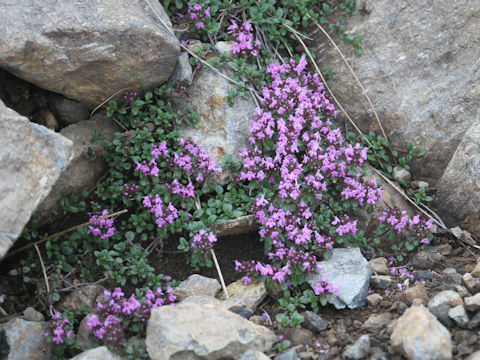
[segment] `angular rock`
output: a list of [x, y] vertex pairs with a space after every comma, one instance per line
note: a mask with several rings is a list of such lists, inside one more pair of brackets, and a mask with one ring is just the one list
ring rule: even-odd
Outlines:
[[371, 278], [370, 283], [371, 281], [371, 287], [377, 289], [388, 289], [392, 283], [392, 281], [391, 276], [385, 275], [372, 275]]
[[302, 325], [303, 327], [316, 333], [319, 333], [327, 329], [330, 323], [330, 322], [325, 321], [321, 316], [311, 311], [306, 311], [302, 314], [304, 317], [304, 321]]
[[476, 352], [471, 354], [466, 358], [464, 359], [467, 360], [480, 360], [480, 351], [476, 351]]
[[[115, 132], [119, 132], [119, 127], [113, 120], [99, 114], [90, 120], [81, 121], [62, 129], [60, 133], [73, 142], [73, 158], [66, 170], [57, 181], [48, 197], [44, 199], [35, 212], [34, 216], [39, 219], [44, 219], [49, 216], [53, 209], [62, 215], [62, 209], [60, 203], [62, 198], [74, 194], [78, 194], [84, 191], [89, 191], [96, 183], [101, 176], [107, 171], [108, 167], [104, 159], [100, 154], [102, 150], [101, 143], [99, 139], [92, 143], [92, 136], [94, 131], [103, 133], [106, 138], [111, 140]], [[89, 150], [89, 148], [97, 155], [93, 162]]]
[[255, 350], [249, 349], [251, 350], [247, 350], [241, 357], [240, 360], [270, 360], [270, 357], [269, 357], [263, 353]]
[[445, 304], [451, 307], [454, 307], [459, 305], [463, 305], [463, 301], [459, 294], [454, 291], [450, 290], [444, 290], [437, 294], [429, 301], [428, 306], [429, 309], [436, 307], [440, 305]]
[[88, 329], [86, 324], [88, 319], [89, 315], [87, 315], [81, 320], [76, 336], [76, 347], [84, 351], [91, 349], [95, 347], [96, 339], [93, 335], [91, 331]]
[[451, 232], [456, 238], [469, 245], [475, 245], [477, 244], [475, 240], [474, 240], [469, 232], [464, 230], [457, 226], [455, 227], [450, 229]]
[[192, 76], [193, 78], [192, 68], [189, 61], [189, 54], [186, 52], [182, 52], [182, 54], [178, 57], [176, 65], [172, 74], [171, 79], [172, 84], [176, 85], [177, 83], [181, 83], [188, 86], [192, 84]]
[[75, 101], [69, 99], [55, 93], [51, 93], [48, 97], [48, 103], [49, 107], [52, 111], [55, 116], [56, 120], [64, 127], [84, 120], [88, 120], [89, 116], [89, 111], [88, 107]]
[[97, 304], [96, 300], [97, 296], [103, 293], [103, 288], [99, 286], [91, 285], [87, 285], [74, 290], [62, 301], [61, 307], [74, 312], [78, 312], [82, 311], [83, 306], [90, 311], [94, 310], [96, 308]]
[[0, 216], [0, 260], [4, 256], [20, 234], [37, 206], [50, 192], [54, 184], [70, 163], [72, 156], [72, 141], [40, 125], [31, 122], [26, 118], [9, 109], [0, 100], [0, 165]]
[[463, 328], [467, 328], [469, 321], [470, 320], [465, 308], [463, 305], [459, 305], [455, 307], [454, 307], [449, 310], [448, 315], [451, 319], [453, 319], [458, 326]]
[[428, 309], [435, 316], [436, 316], [439, 321], [444, 325], [450, 327], [454, 325], [455, 324], [453, 320], [448, 316], [448, 312], [449, 312], [451, 308], [448, 304], [442, 304]]
[[366, 358], [370, 350], [370, 339], [369, 335], [362, 335], [356, 340], [354, 344], [348, 347], [344, 353], [344, 358], [348, 360], [358, 360]]
[[401, 184], [404, 181], [409, 182], [411, 178], [411, 174], [410, 173], [407, 169], [397, 166], [393, 168], [393, 173], [392, 173], [394, 180]]
[[465, 273], [463, 276], [463, 281], [468, 290], [474, 295], [480, 292], [480, 278], [475, 278], [469, 273]]
[[[127, 88], [153, 88], [163, 83], [170, 77], [180, 52], [177, 39], [162, 24], [145, 1], [137, 0], [120, 0], [108, 5], [103, 0], [91, 0], [87, 2], [41, 2], [5, 0], [0, 9], [0, 66], [19, 77], [48, 90], [62, 94], [73, 100], [90, 105], [97, 105], [120, 89]], [[160, 3], [153, 1], [151, 6], [171, 30], [171, 24]], [[38, 14], [48, 14], [48, 16], [38, 16]]]
[[178, 300], [182, 300], [189, 296], [194, 295], [204, 295], [212, 297], [215, 297], [220, 290], [221, 286], [217, 280], [201, 276], [202, 275], [194, 274], [188, 277], [185, 281], [181, 282], [179, 286], [175, 288], [174, 293], [177, 297]]
[[371, 294], [366, 297], [366, 301], [368, 305], [373, 307], [378, 305], [383, 298], [381, 295], [374, 293], [375, 294]]
[[228, 220], [221, 224], [216, 227], [216, 232], [218, 237], [233, 235], [237, 235], [254, 232], [258, 230], [258, 225], [255, 218], [255, 215], [246, 215], [237, 218]]
[[465, 287], [461, 285], [454, 285], [454, 288], [457, 293], [463, 298], [471, 296], [471, 294], [466, 287]]
[[388, 324], [390, 323], [392, 319], [392, 315], [389, 313], [382, 313], [380, 314], [372, 314], [362, 326], [362, 330], [370, 331], [371, 332], [377, 332], [383, 328]]
[[473, 271], [472, 269], [471, 275], [476, 278], [479, 278], [480, 276], [480, 261], [478, 262], [477, 263], [475, 267]]
[[423, 304], [423, 305], [427, 305], [429, 301], [429, 298], [426, 290], [424, 286], [420, 283], [419, 283], [414, 286], [406, 289], [401, 293], [401, 297], [406, 304], [411, 305], [414, 301], [416, 299], [420, 299]]
[[212, 155], [216, 162], [220, 166], [225, 155], [229, 155], [235, 160], [239, 160], [239, 153], [247, 145], [250, 123], [256, 106], [254, 101], [250, 98], [246, 99], [237, 95], [233, 106], [227, 105], [228, 92], [236, 87], [212, 70], [204, 68], [198, 71], [188, 91], [188, 100], [185, 105], [196, 111], [200, 118], [198, 129], [191, 127], [184, 129], [183, 133], [185, 137], [192, 137], [197, 143], [201, 145]]
[[325, 276], [330, 283], [340, 286], [339, 290], [340, 294], [332, 294], [328, 295], [328, 302], [333, 305], [338, 309], [342, 309], [346, 307], [353, 309], [365, 305], [365, 299], [368, 294], [371, 272], [367, 261], [363, 256], [358, 248], [347, 249], [349, 248], [341, 249], [333, 249], [329, 259], [318, 263], [322, 266], [321, 274], [311, 275], [308, 279], [309, 284], [314, 287], [317, 282], [321, 281], [321, 277]]
[[[436, 186], [465, 133], [470, 133], [469, 127], [477, 121], [480, 102], [480, 73], [478, 66], [479, 50], [475, 43], [477, 28], [476, 20], [480, 15], [480, 3], [468, 1], [452, 2], [448, 0], [440, 0], [433, 4], [411, 0], [391, 3], [380, 0], [365, 1], [361, 15], [350, 18], [347, 27], [351, 33], [362, 35], [362, 56], [356, 55], [352, 46], [344, 44], [337, 44], [355, 71], [375, 107], [381, 122], [390, 140], [402, 145], [410, 141], [426, 150], [426, 156], [413, 164], [412, 171], [420, 178], [428, 181]], [[315, 39], [316, 51], [321, 67], [332, 69], [336, 76], [332, 91], [349, 114], [365, 133], [378, 127], [370, 107], [352, 75], [333, 46], [318, 29], [310, 36]], [[465, 206], [462, 198], [458, 198], [455, 207], [443, 205], [441, 216], [447, 214], [449, 219], [458, 215], [457, 208]], [[467, 183], [454, 187], [452, 191], [466, 189]], [[463, 195], [467, 197], [474, 192], [465, 191]], [[472, 182], [476, 177], [468, 175]], [[463, 168], [458, 173], [462, 178]], [[477, 150], [470, 154], [479, 154]], [[466, 94], [464, 89], [470, 89]], [[462, 37], [459, 41], [453, 40]]]
[[268, 350], [277, 339], [272, 331], [264, 327], [255, 325], [239, 316], [217, 306], [211, 305], [181, 304], [177, 306], [163, 306], [154, 310], [148, 323], [146, 341], [148, 354], [152, 360], [181, 359], [214, 359], [231, 358], [238, 359], [246, 351], [251, 349], [263, 352]]
[[298, 345], [308, 345], [312, 343], [312, 339], [313, 335], [312, 331], [309, 330], [304, 328], [287, 328], [284, 333], [287, 339], [291, 341], [293, 345], [297, 346]]
[[422, 250], [415, 254], [411, 259], [412, 265], [416, 268], [423, 269], [423, 270], [432, 268], [436, 262], [438, 262], [444, 258], [442, 254], [436, 250], [430, 249], [425, 249], [427, 250]]
[[265, 298], [267, 294], [264, 282], [253, 281], [245, 287], [242, 280], [239, 280], [227, 286], [227, 291], [229, 295], [229, 299], [226, 299], [223, 292], [219, 294], [218, 299], [223, 300], [222, 304], [225, 308], [246, 318], [248, 318], [256, 311], [257, 307]]
[[476, 312], [480, 310], [480, 293], [475, 294], [477, 295], [466, 297], [464, 299], [464, 304], [466, 309], [471, 312]]
[[49, 324], [45, 322], [34, 322], [28, 321], [18, 318], [10, 320], [6, 323], [0, 324], [0, 346], [2, 359], [15, 360], [40, 360], [51, 359], [53, 355], [53, 345], [48, 343], [44, 335], [45, 332], [49, 330]]
[[85, 351], [81, 353], [70, 359], [71, 360], [121, 360], [121, 357], [115, 353], [111, 351], [105, 346], [101, 346], [90, 350]]
[[23, 312], [23, 314], [25, 318], [25, 320], [30, 321], [38, 322], [42, 322], [45, 320], [43, 314], [37, 311], [32, 307], [27, 307]]
[[386, 275], [390, 274], [390, 272], [388, 266], [388, 261], [386, 258], [382, 257], [377, 257], [379, 258], [374, 258], [369, 261], [369, 265], [371, 270], [374, 274]]
[[390, 338], [392, 346], [410, 360], [421, 360], [425, 359], [446, 360], [452, 359], [452, 347], [451, 336], [448, 330], [423, 306], [413, 306], [406, 311], [397, 321], [396, 326]]
[[183, 299], [180, 303], [184, 304], [189, 303], [193, 303], [199, 305], [204, 305], [208, 304], [221, 306], [224, 307], [223, 302], [213, 297], [204, 295], [192, 295]]
[[276, 356], [275, 359], [276, 360], [300, 360], [300, 358], [295, 348], [294, 349], [290, 349], [287, 351]]
[[467, 326], [468, 329], [472, 330], [480, 327], [480, 312], [477, 312], [469, 322]]

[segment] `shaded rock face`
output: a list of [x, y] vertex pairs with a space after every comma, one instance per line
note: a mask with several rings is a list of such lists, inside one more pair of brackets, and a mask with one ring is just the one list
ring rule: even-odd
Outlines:
[[54, 184], [70, 163], [73, 154], [72, 141], [40, 125], [32, 123], [26, 118], [9, 109], [0, 100], [0, 237], [0, 260], [4, 256], [17, 238], [30, 218], [32, 213], [39, 204], [50, 192]]
[[[60, 93], [74, 100], [94, 106], [122, 88], [152, 88], [166, 81], [171, 75], [179, 54], [178, 40], [163, 27], [144, 0], [124, 0], [114, 1], [92, 0], [72, 2], [45, 1], [40, 3], [28, 0], [4, 0], [0, 9], [0, 66], [19, 77], [48, 90]], [[171, 23], [159, 2], [151, 1], [152, 5], [167, 25], [171, 27]]]
[[[362, 56], [355, 55], [352, 48], [338, 41], [339, 47], [346, 56], [366, 90], [374, 105], [390, 140], [400, 144], [411, 141], [417, 146], [427, 150], [426, 156], [413, 167], [416, 176], [437, 185], [462, 140], [464, 133], [468, 135], [470, 127], [479, 120], [480, 97], [480, 48], [477, 43], [478, 21], [480, 14], [480, 2], [464, 0], [458, 1], [441, 0], [433, 2], [415, 1], [411, 0], [388, 2], [380, 0], [362, 0], [359, 5], [363, 11], [348, 20], [349, 30], [354, 34], [362, 35]], [[336, 75], [332, 90], [352, 118], [356, 120], [364, 132], [377, 126], [370, 108], [354, 79], [336, 51], [320, 31], [316, 30], [313, 35], [320, 68], [331, 68]], [[450, 211], [451, 207], [443, 206]]]
[[185, 101], [186, 105], [198, 113], [200, 117], [199, 128], [188, 128], [183, 131], [185, 137], [192, 137], [196, 142], [204, 147], [214, 158], [219, 167], [225, 155], [230, 155], [234, 160], [239, 160], [239, 152], [247, 145], [250, 122], [256, 106], [251, 98], [236, 97], [233, 107], [227, 104], [228, 91], [236, 87], [214, 71], [204, 68], [199, 71], [188, 91], [188, 97]]

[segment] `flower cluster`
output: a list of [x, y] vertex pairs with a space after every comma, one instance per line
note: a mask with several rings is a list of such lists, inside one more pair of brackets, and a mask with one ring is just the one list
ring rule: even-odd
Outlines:
[[[306, 60], [303, 56], [298, 62], [292, 60], [282, 65], [275, 63], [268, 65], [267, 70], [273, 81], [262, 89], [261, 107], [256, 109], [250, 128], [249, 138], [250, 146], [241, 152], [243, 167], [239, 175], [239, 180], [254, 181], [264, 188], [270, 189], [270, 195], [262, 194], [253, 203], [253, 211], [260, 226], [259, 234], [264, 242], [270, 264], [246, 261], [236, 263], [236, 270], [244, 273], [243, 282], [248, 283], [251, 275], [260, 275], [282, 283], [296, 285], [293, 280], [294, 274], [319, 271], [317, 264], [317, 254], [332, 247], [336, 236], [355, 236], [357, 232], [357, 220], [350, 220], [348, 214], [329, 208], [332, 201], [356, 202], [360, 206], [375, 205], [381, 201], [381, 189], [376, 184], [365, 179], [359, 171], [367, 156], [367, 149], [358, 145], [346, 144], [339, 129], [335, 129], [331, 120], [338, 114], [317, 74], [305, 72]], [[316, 294], [336, 292], [338, 288], [328, 283], [324, 278], [313, 287]], [[330, 219], [316, 217], [325, 208]]]
[[137, 92], [127, 91], [123, 97], [124, 100], [134, 101], [136, 98], [138, 94]]
[[50, 323], [51, 328], [51, 332], [45, 332], [44, 335], [46, 338], [50, 338], [52, 342], [58, 345], [64, 344], [68, 342], [73, 341], [73, 326], [68, 318], [64, 316], [57, 310], [52, 317], [52, 321]]
[[143, 203], [144, 207], [148, 208], [150, 213], [153, 213], [157, 219], [156, 220], [156, 224], [160, 229], [168, 223], [173, 224], [174, 220], [178, 218], [178, 211], [175, 207], [171, 202], [166, 206], [164, 204], [162, 200], [158, 194], [156, 194], [155, 197], [150, 196], [145, 196], [142, 203]]
[[134, 184], [124, 184], [125, 192], [122, 194], [124, 195], [128, 197], [129, 197], [135, 194], [138, 189], [138, 185]]
[[206, 19], [211, 17], [210, 11], [210, 7], [209, 7], [205, 9], [203, 7], [200, 3], [196, 3], [195, 5], [191, 6], [188, 7], [187, 16], [187, 21], [195, 25], [196, 29], [203, 29], [205, 26], [205, 21]]
[[213, 232], [208, 232], [208, 234], [205, 230], [201, 229], [198, 233], [193, 236], [193, 241], [190, 245], [192, 249], [196, 249], [202, 252], [206, 252], [212, 248], [214, 243], [217, 242], [217, 238]]
[[[113, 227], [114, 222], [114, 218], [104, 219], [100, 219], [109, 215], [108, 210], [104, 209], [100, 216], [96, 215], [92, 216], [89, 220], [90, 222], [95, 221], [90, 224], [88, 232], [94, 234], [92, 235], [99, 236], [103, 240], [113, 236], [115, 233], [115, 227]], [[94, 221], [98, 219], [102, 220]]]
[[130, 329], [126, 324], [135, 321], [145, 325], [153, 310], [160, 306], [173, 303], [176, 299], [172, 288], [168, 287], [165, 292], [159, 287], [154, 291], [148, 290], [143, 299], [136, 297], [134, 293], [127, 299], [121, 288], [115, 288], [113, 292], [104, 290], [104, 302], [97, 303], [97, 312], [87, 316], [86, 327], [92, 332], [94, 336], [106, 344], [118, 347], [124, 343], [126, 339], [126, 335]]
[[418, 238], [421, 238], [420, 243], [427, 245], [431, 242], [427, 235], [429, 229], [433, 228], [433, 220], [431, 219], [427, 220], [423, 218], [418, 214], [411, 217], [403, 210], [397, 206], [389, 206], [387, 210], [383, 212], [379, 218], [380, 222], [387, 224], [396, 232], [400, 234], [405, 231], [407, 231]]
[[233, 45], [232, 52], [234, 54], [250, 54], [255, 57], [258, 55], [261, 47], [261, 43], [260, 40], [254, 40], [252, 24], [248, 20], [239, 27], [236, 22], [232, 20], [232, 25], [228, 26], [228, 30], [233, 32], [233, 35], [236, 41]]

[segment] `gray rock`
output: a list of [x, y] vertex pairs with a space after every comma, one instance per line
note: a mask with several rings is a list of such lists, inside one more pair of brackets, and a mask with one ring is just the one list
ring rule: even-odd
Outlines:
[[270, 360], [270, 357], [269, 357], [263, 353], [255, 350], [249, 349], [251, 350], [247, 350], [241, 357], [240, 360]]
[[297, 349], [289, 349], [289, 350], [276, 356], [275, 359], [276, 360], [300, 360], [300, 359], [296, 350]]
[[328, 302], [332, 304], [338, 309], [342, 309], [346, 307], [353, 309], [364, 305], [370, 282], [371, 271], [367, 261], [363, 256], [358, 248], [347, 249], [349, 248], [341, 249], [333, 249], [329, 259], [318, 263], [322, 266], [321, 274], [311, 275], [308, 279], [309, 284], [313, 287], [317, 282], [321, 281], [321, 277], [325, 276], [330, 283], [340, 286], [339, 295], [335, 294], [328, 295]]
[[[5, 0], [0, 10], [0, 66], [19, 77], [48, 90], [62, 94], [73, 100], [90, 105], [97, 105], [120, 89], [127, 88], [153, 88], [163, 83], [170, 77], [180, 52], [177, 39], [163, 26], [145, 1], [137, 0], [120, 0], [108, 5], [103, 0], [91, 0], [87, 2], [40, 2]], [[171, 24], [160, 3], [153, 1], [152, 5], [157, 13], [171, 29]]]
[[245, 287], [242, 280], [235, 281], [227, 286], [227, 291], [229, 295], [229, 299], [226, 299], [223, 292], [219, 293], [218, 298], [222, 301], [222, 305], [229, 310], [242, 316], [248, 319], [256, 310], [258, 305], [265, 299], [267, 292], [264, 282], [253, 281]]
[[96, 339], [92, 334], [92, 332], [88, 329], [86, 324], [88, 319], [89, 315], [87, 315], [81, 320], [76, 336], [76, 347], [84, 351], [91, 349], [95, 347]]
[[464, 230], [457, 226], [455, 227], [450, 229], [451, 232], [456, 238], [469, 245], [477, 245], [476, 241], [472, 238], [472, 236], [469, 232]]
[[327, 329], [330, 323], [330, 322], [326, 321], [319, 315], [311, 311], [306, 311], [302, 314], [304, 317], [304, 321], [302, 325], [304, 327], [316, 333], [319, 333]]
[[184, 129], [183, 133], [185, 137], [192, 137], [196, 142], [204, 147], [213, 157], [218, 165], [221, 165], [224, 156], [229, 155], [235, 160], [239, 160], [239, 153], [247, 145], [250, 122], [256, 106], [254, 101], [250, 98], [236, 97], [233, 107], [227, 104], [228, 92], [236, 87], [215, 72], [203, 67], [197, 74], [188, 90], [189, 97], [185, 101], [184, 106], [188, 106], [200, 116], [199, 129], [191, 127]]
[[368, 305], [373, 307], [378, 305], [383, 298], [381, 295], [374, 293], [375, 294], [371, 294], [366, 297], [366, 301]]
[[293, 345], [310, 345], [312, 342], [313, 333], [310, 330], [302, 328], [287, 328], [284, 333], [287, 339], [291, 341]]
[[450, 327], [455, 325], [454, 321], [448, 316], [448, 312], [449, 312], [451, 308], [450, 306], [446, 304], [442, 304], [434, 307], [429, 308], [429, 310], [432, 314], [436, 316], [439, 321], [444, 325]]
[[115, 353], [111, 351], [105, 346], [101, 346], [90, 350], [85, 351], [81, 353], [70, 359], [71, 360], [121, 360], [121, 357]]
[[96, 300], [97, 296], [103, 293], [103, 288], [99, 286], [91, 285], [87, 285], [74, 290], [63, 300], [60, 307], [74, 312], [81, 312], [83, 307], [90, 311], [94, 311], [97, 305]]
[[478, 261], [474, 269], [474, 270], [471, 271], [472, 276], [476, 278], [479, 278], [480, 276], [480, 261]]
[[470, 330], [479, 328], [480, 326], [480, 312], [477, 312], [469, 322], [467, 326]]
[[388, 261], [386, 258], [382, 257], [377, 257], [379, 258], [374, 258], [369, 261], [369, 265], [371, 270], [374, 274], [386, 275], [390, 274], [390, 272], [388, 266]]
[[[54, 186], [49, 196], [44, 199], [37, 209], [34, 215], [37, 218], [42, 220], [50, 216], [52, 209], [62, 215], [61, 199], [72, 194], [78, 194], [84, 191], [88, 191], [94, 187], [100, 177], [107, 171], [108, 167], [105, 161], [101, 155], [102, 147], [100, 138], [93, 143], [91, 143], [93, 131], [102, 132], [107, 139], [112, 139], [115, 132], [119, 132], [119, 127], [113, 120], [99, 114], [90, 120], [81, 121], [77, 123], [64, 128], [60, 133], [73, 142], [73, 158], [66, 170], [60, 177]], [[92, 161], [89, 148], [98, 156]]]
[[179, 286], [174, 289], [174, 294], [176, 295], [178, 300], [182, 300], [189, 296], [194, 295], [204, 295], [212, 297], [215, 297], [222, 287], [216, 279], [208, 278], [197, 274], [193, 274], [188, 277], [185, 281], [181, 282]]
[[429, 187], [429, 183], [425, 181], [419, 181], [415, 180], [410, 182], [410, 185], [412, 189], [418, 189], [422, 187], [425, 189], [427, 189]]
[[192, 295], [187, 297], [179, 302], [183, 304], [192, 303], [199, 305], [204, 305], [209, 304], [214, 305], [223, 306], [223, 302], [213, 297], [204, 295]]
[[463, 305], [458, 305], [458, 306], [451, 308], [448, 313], [448, 316], [455, 321], [455, 322], [459, 327], [466, 328], [468, 327], [469, 320], [470, 320], [468, 315]]
[[369, 335], [362, 335], [356, 340], [354, 344], [348, 347], [344, 353], [344, 358], [348, 360], [358, 360], [366, 358], [370, 350], [370, 339]]
[[67, 126], [89, 118], [89, 111], [88, 107], [82, 104], [64, 97], [58, 94], [52, 93], [48, 97], [48, 104], [58, 122], [63, 126]]
[[452, 359], [452, 347], [451, 336], [448, 330], [423, 306], [413, 306], [406, 311], [398, 320], [395, 328], [390, 338], [392, 346], [410, 360], [421, 360], [425, 359], [446, 360]]
[[466, 309], [471, 312], [476, 312], [480, 310], [480, 293], [475, 294], [477, 295], [466, 297], [464, 299], [464, 304]]
[[[470, 125], [476, 124], [480, 102], [479, 89], [480, 74], [477, 63], [480, 53], [475, 43], [477, 28], [476, 20], [480, 15], [480, 3], [465, 0], [453, 2], [448, 0], [441, 0], [434, 3], [410, 0], [390, 3], [380, 0], [365, 0], [363, 14], [349, 19], [348, 28], [351, 33], [362, 35], [362, 56], [355, 55], [353, 47], [336, 42], [352, 66], [371, 99], [390, 140], [399, 145], [409, 141], [427, 150], [426, 156], [413, 164], [412, 171], [420, 178], [430, 182], [435, 186], [442, 176], [464, 135], [472, 132]], [[350, 72], [334, 48], [318, 29], [310, 36], [315, 39], [316, 51], [320, 65], [331, 70], [337, 75], [331, 90], [365, 134], [378, 127], [370, 107]], [[442, 211], [440, 215], [447, 215], [449, 222], [465, 213], [471, 205], [479, 206], [480, 202], [476, 197], [479, 191], [471, 191], [466, 187], [474, 184], [467, 181], [450, 188], [452, 192], [463, 192], [463, 198], [452, 196], [450, 202], [440, 201]], [[476, 179], [471, 170], [473, 163], [470, 168], [459, 170], [457, 178]], [[472, 146], [472, 155], [480, 153]], [[464, 89], [470, 89], [466, 94]]]
[[393, 173], [392, 173], [394, 180], [398, 182], [398, 183], [402, 183], [404, 181], [409, 182], [411, 178], [411, 174], [410, 173], [407, 169], [397, 166], [393, 168]]
[[372, 314], [362, 326], [361, 330], [364, 330], [372, 332], [377, 332], [383, 328], [387, 325], [392, 321], [392, 316], [391, 314], [387, 312], [387, 313], [376, 314]]
[[15, 360], [42, 360], [51, 359], [53, 355], [53, 345], [48, 343], [43, 333], [49, 330], [49, 324], [45, 322], [33, 322], [18, 318], [10, 320], [6, 323], [0, 324], [0, 346], [2, 359]]
[[392, 282], [391, 276], [385, 275], [372, 275], [371, 278], [370, 283], [371, 281], [371, 287], [377, 289], [387, 289], [391, 286]]
[[469, 273], [465, 273], [463, 276], [463, 281], [468, 290], [474, 295], [480, 292], [480, 278], [475, 278]]
[[31, 122], [26, 118], [9, 109], [0, 100], [0, 165], [0, 216], [0, 260], [4, 256], [20, 234], [37, 206], [50, 192], [54, 184], [70, 163], [72, 156], [72, 141], [40, 125]]
[[25, 320], [30, 321], [38, 322], [42, 322], [45, 320], [43, 314], [37, 311], [32, 307], [27, 307], [23, 312], [23, 314], [25, 318]]
[[193, 77], [192, 68], [189, 61], [189, 56], [187, 52], [183, 52], [178, 58], [171, 78], [172, 84], [182, 83], [182, 84], [187, 86], [191, 85]]
[[147, 351], [152, 360], [181, 359], [213, 359], [230, 358], [239, 359], [247, 350], [251, 349], [263, 352], [269, 350], [273, 343], [277, 341], [275, 334], [270, 330], [264, 327], [256, 325], [221, 307], [212, 305], [181, 304], [177, 306], [163, 306], [154, 310], [147, 326], [147, 333], [146, 337]]
[[234, 219], [230, 219], [221, 224], [216, 227], [216, 232], [218, 237], [244, 234], [258, 231], [258, 225], [255, 218], [255, 215], [246, 215]]
[[446, 275], [451, 275], [457, 273], [457, 272], [455, 268], [447, 268], [443, 270], [442, 273]]
[[466, 287], [465, 287], [461, 285], [454, 285], [454, 288], [457, 293], [463, 298], [471, 296], [471, 294]]
[[476, 352], [471, 354], [466, 358], [464, 359], [467, 360], [480, 360], [480, 351], [476, 351]]
[[454, 291], [450, 290], [444, 290], [437, 294], [429, 301], [428, 306], [429, 309], [436, 307], [440, 305], [445, 304], [451, 307], [454, 307], [459, 305], [463, 305], [463, 301], [459, 294]]
[[50, 110], [45, 108], [38, 111], [33, 114], [33, 121], [50, 129], [55, 131], [59, 129], [59, 125], [54, 115]]
[[432, 249], [425, 249], [427, 250], [422, 250], [417, 253], [411, 258], [411, 262], [414, 267], [425, 270], [430, 269], [434, 266], [434, 264], [440, 261], [444, 258], [441, 253]]
[[421, 302], [423, 305], [427, 305], [429, 301], [429, 298], [426, 290], [423, 284], [419, 283], [414, 286], [406, 289], [402, 292], [400, 296], [408, 305], [412, 305], [416, 300]]

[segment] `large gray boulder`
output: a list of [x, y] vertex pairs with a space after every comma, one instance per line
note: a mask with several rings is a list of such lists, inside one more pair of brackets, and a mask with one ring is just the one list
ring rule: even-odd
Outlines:
[[[0, 66], [19, 77], [46, 89], [60, 93], [71, 99], [90, 105], [96, 105], [117, 91], [126, 88], [152, 88], [164, 82], [170, 77], [180, 52], [177, 40], [157, 19], [145, 0], [123, 0], [111, 1], [97, 0], [75, 1], [57, 1], [3, 0], [0, 9]], [[152, 6], [167, 25], [172, 27], [168, 17], [158, 1], [151, 1]]]
[[[337, 42], [363, 84], [375, 107], [389, 139], [401, 145], [410, 140], [417, 146], [427, 150], [426, 157], [417, 162], [413, 169], [415, 177], [427, 180], [436, 186], [454, 155], [460, 157], [459, 151], [465, 152], [468, 148], [457, 149], [468, 129], [479, 120], [480, 96], [480, 48], [477, 43], [479, 27], [480, 1], [462, 0], [458, 1], [440, 0], [433, 2], [408, 0], [404, 1], [364, 0], [360, 2], [361, 14], [348, 19], [349, 32], [363, 36], [362, 44], [363, 56], [355, 55], [352, 47]], [[373, 114], [361, 90], [334, 48], [320, 31], [316, 30], [314, 35], [320, 68], [331, 68], [337, 76], [331, 88], [352, 118], [357, 121], [364, 132], [377, 127]], [[471, 187], [465, 178], [475, 175], [470, 166], [466, 173], [460, 176], [456, 188]], [[458, 204], [464, 208], [461, 213], [472, 207], [478, 207], [479, 202], [473, 199], [465, 204], [459, 197]], [[453, 200], [458, 194], [453, 190], [447, 203], [439, 204], [453, 214], [451, 206]], [[467, 197], [472, 195], [472, 191], [465, 191]]]
[[31, 122], [26, 118], [8, 108], [0, 100], [0, 253], [1, 260], [20, 234], [37, 206], [50, 192], [54, 184], [67, 167], [72, 159], [72, 141], [59, 134], [40, 125]]

